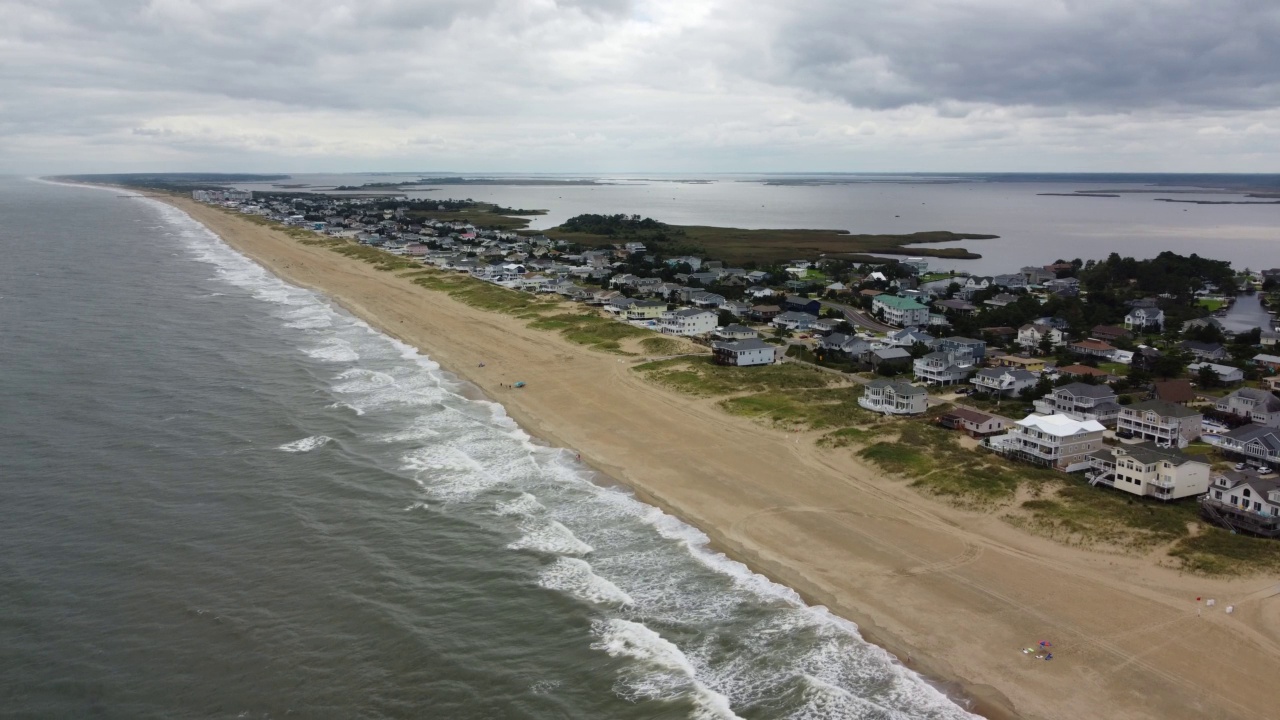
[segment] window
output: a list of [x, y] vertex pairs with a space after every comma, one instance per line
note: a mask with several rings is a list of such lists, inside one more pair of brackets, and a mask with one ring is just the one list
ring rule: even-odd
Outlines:
[[1214, 497], [1217, 501], [1222, 499], [1222, 492], [1220, 491], [1215, 491], [1214, 493]]

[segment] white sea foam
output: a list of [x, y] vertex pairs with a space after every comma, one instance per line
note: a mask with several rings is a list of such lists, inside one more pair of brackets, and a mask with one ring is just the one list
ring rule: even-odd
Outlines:
[[[461, 383], [414, 349], [337, 310], [316, 293], [284, 283], [233, 250], [179, 210], [155, 204], [196, 258], [213, 266], [220, 280], [265, 303], [281, 325], [296, 324], [301, 352], [321, 361], [361, 364], [335, 378], [330, 389], [342, 397], [333, 405], [378, 418], [408, 406], [418, 413], [398, 431], [381, 430], [370, 439], [418, 445], [401, 455], [402, 469], [421, 484], [429, 498], [444, 500], [443, 512], [450, 512], [451, 502], [494, 493], [492, 522], [517, 522], [522, 537], [508, 546], [557, 556], [538, 580], [547, 586], [600, 605], [600, 612], [624, 612], [630, 620], [599, 620], [597, 647], [634, 664], [619, 682], [619, 693], [631, 698], [684, 697], [694, 703], [698, 718], [732, 718], [729, 703], [744, 708], [759, 700], [791, 698], [789, 716], [798, 718], [885, 717], [971, 718], [935, 688], [859, 637], [856, 627], [821, 608], [806, 606], [796, 593], [709, 549], [707, 535], [621, 491], [593, 484], [591, 473], [572, 461], [573, 453], [536, 444], [496, 403], [464, 399]], [[665, 639], [641, 621], [666, 627], [698, 628], [697, 632]], [[725, 632], [733, 634], [736, 651], [726, 654], [714, 639]], [[591, 554], [591, 564], [567, 556]], [[302, 446], [316, 435], [280, 447]], [[414, 503], [405, 510], [425, 508], [427, 503]]]
[[424, 502], [415, 502], [404, 508], [405, 512], [422, 509], [423, 510], [428, 509], [429, 505]]
[[329, 409], [346, 409], [352, 411], [357, 416], [361, 416], [365, 414], [364, 410], [356, 406], [343, 402], [334, 402], [325, 407]]
[[593, 548], [576, 537], [567, 527], [556, 521], [531, 521], [523, 522], [521, 528], [524, 534], [521, 538], [511, 543], [507, 547], [514, 550], [531, 550], [550, 554], [569, 555], [585, 555], [592, 552]]
[[546, 509], [531, 493], [521, 493], [517, 498], [498, 503], [495, 508], [496, 514], [509, 516], [513, 515], [530, 516], [540, 513]]
[[610, 581], [594, 573], [590, 565], [581, 559], [566, 557], [560, 557], [539, 574], [539, 585], [548, 589], [559, 591], [590, 603], [601, 605], [630, 605], [634, 602], [629, 596]]
[[307, 452], [321, 447], [331, 441], [330, 437], [319, 435], [304, 438], [288, 443], [279, 446], [277, 449], [287, 452], [294, 453], [300, 453]]
[[677, 646], [643, 624], [621, 619], [595, 620], [592, 627], [598, 638], [591, 648], [604, 651], [612, 657], [627, 657], [635, 663], [621, 671], [619, 691], [622, 695], [634, 701], [654, 699], [669, 700], [685, 697], [695, 705], [695, 711], [692, 717], [698, 720], [730, 720], [738, 717], [731, 709], [728, 699], [699, 682], [695, 668]]

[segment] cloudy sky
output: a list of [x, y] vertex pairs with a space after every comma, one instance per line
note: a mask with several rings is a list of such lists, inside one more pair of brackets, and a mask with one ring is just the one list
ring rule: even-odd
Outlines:
[[0, 172], [84, 172], [138, 170], [318, 171], [405, 170], [612, 172], [657, 171], [1179, 171], [1272, 172], [1280, 170], [1280, 7], [1278, 0], [303, 0], [0, 0]]

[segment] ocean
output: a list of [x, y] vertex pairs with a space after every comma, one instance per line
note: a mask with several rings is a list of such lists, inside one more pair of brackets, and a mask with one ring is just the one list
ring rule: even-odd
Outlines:
[[573, 449], [550, 447], [528, 436], [494, 403], [420, 353], [379, 332], [314, 292], [285, 283], [235, 252], [180, 210], [114, 191], [0, 178], [0, 629], [0, 715], [7, 717], [190, 718], [971, 718], [931, 684], [861, 638], [853, 626], [708, 548], [704, 534], [649, 505], [577, 462]]
[[[1105, 259], [1112, 251], [1143, 260], [1168, 249], [1186, 255], [1195, 253], [1257, 270], [1280, 265], [1280, 206], [1275, 199], [1249, 198], [1243, 189], [1223, 191], [1190, 183], [1241, 185], [1277, 192], [1280, 176], [1212, 176], [1111, 174], [1020, 176], [990, 175], [921, 176], [845, 175], [817, 176], [661, 175], [589, 175], [601, 185], [439, 185], [402, 193], [413, 198], [471, 198], [517, 208], [546, 209], [548, 214], [531, 217], [533, 228], [546, 229], [582, 212], [639, 214], [672, 224], [776, 229], [813, 228], [896, 234], [938, 230], [998, 235], [998, 239], [933, 244], [927, 247], [963, 247], [983, 256], [973, 260], [929, 259], [931, 269], [987, 274], [1016, 272], [1025, 265], [1042, 266], [1058, 259]], [[259, 191], [277, 189], [277, 184], [322, 187], [417, 180], [422, 174], [299, 175], [288, 180], [237, 185]], [[1075, 192], [1117, 189], [1116, 197], [1068, 197]], [[1259, 203], [1205, 205], [1161, 200]], [[534, 176], [542, 180], [565, 180], [566, 176]], [[531, 176], [498, 176], [519, 182]], [[833, 184], [788, 184], [798, 180]]]

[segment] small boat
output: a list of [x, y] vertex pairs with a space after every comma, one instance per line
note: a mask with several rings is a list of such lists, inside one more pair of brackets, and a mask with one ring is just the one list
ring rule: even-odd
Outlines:
[[514, 389], [515, 388], [521, 388], [525, 387], [526, 383], [523, 381], [518, 381], [513, 384]]

